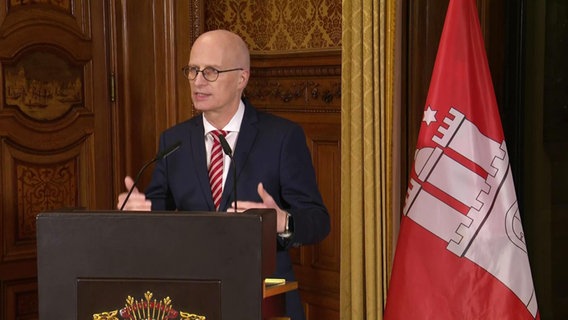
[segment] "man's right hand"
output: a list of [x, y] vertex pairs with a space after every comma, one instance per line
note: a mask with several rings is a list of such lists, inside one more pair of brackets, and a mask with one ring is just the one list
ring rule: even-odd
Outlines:
[[[129, 211], [151, 211], [151, 200], [147, 200], [144, 193], [140, 192], [138, 188], [134, 188], [126, 204], [123, 209]], [[127, 192], [121, 193], [118, 197], [117, 209], [121, 210], [120, 209], [127, 196], [128, 192], [134, 184], [133, 180], [130, 176], [126, 176], [124, 180], [125, 185]]]

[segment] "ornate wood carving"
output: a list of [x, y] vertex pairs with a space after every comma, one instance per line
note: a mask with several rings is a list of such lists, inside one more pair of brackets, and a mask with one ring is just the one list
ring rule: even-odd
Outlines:
[[244, 94], [258, 107], [275, 112], [283, 112], [290, 111], [302, 113], [339, 113], [341, 109], [341, 75], [340, 52], [323, 51], [303, 54], [253, 55], [251, 65], [251, 76]]
[[23, 259], [33, 258], [36, 252], [35, 243], [36, 232], [35, 223], [37, 213], [48, 210], [64, 208], [74, 208], [84, 205], [78, 191], [89, 179], [80, 173], [89, 162], [80, 160], [88, 157], [87, 149], [81, 147], [81, 142], [75, 142], [77, 146], [69, 150], [52, 149], [41, 152], [17, 143], [9, 139], [3, 139], [0, 149], [4, 181], [0, 186], [3, 197], [1, 209], [4, 217], [2, 227], [4, 231], [4, 247], [0, 250], [1, 256], [1, 261], [16, 261]]
[[4, 93], [4, 104], [8, 108], [14, 108], [31, 118], [38, 121], [49, 121], [58, 119], [67, 113], [73, 106], [84, 106], [83, 67], [76, 62], [68, 60], [64, 52], [49, 52], [53, 51], [61, 51], [43, 47], [37, 47], [26, 51], [11, 61], [3, 62]]
[[[322, 79], [306, 80], [305, 77], [300, 76], [291, 79], [273, 78], [269, 77], [264, 80], [250, 80], [245, 93], [247, 97], [266, 105], [278, 105], [280, 110], [291, 109], [301, 112], [339, 112], [340, 99], [341, 95], [341, 85], [340, 81], [334, 80]], [[275, 109], [278, 107], [273, 107], [270, 109]]]
[[8, 4], [8, 8], [27, 7], [32, 6], [38, 4], [55, 7], [56, 8], [68, 13], [71, 13], [71, 0], [60, 0], [56, 1], [48, 0], [10, 0]]
[[56, 163], [49, 166], [30, 163], [16, 162], [16, 170], [18, 209], [19, 212], [18, 235], [20, 239], [35, 239], [35, 217], [37, 212], [61, 208], [78, 206], [77, 187], [77, 164], [74, 158], [60, 163]]
[[[37, 36], [45, 35], [46, 28], [33, 26], [39, 23], [51, 24], [57, 19], [57, 26], [62, 29], [61, 36], [66, 32], [72, 32], [85, 39], [92, 39], [90, 19], [91, 15], [90, 8], [86, 0], [4, 0], [0, 10], [1, 35], [7, 36], [15, 32], [21, 32], [26, 35]], [[35, 28], [35, 33], [27, 33]], [[25, 41], [26, 37], [20, 40]], [[58, 41], [64, 41], [62, 38]], [[29, 28], [29, 30], [22, 30]]]
[[115, 153], [111, 138], [114, 131], [113, 110], [108, 99], [109, 41], [108, 1], [66, 0], [0, 0], [0, 243], [0, 309], [0, 319], [37, 319], [36, 248], [35, 216], [40, 212], [56, 208], [85, 207], [90, 209], [111, 208], [114, 191], [112, 184], [112, 157]]

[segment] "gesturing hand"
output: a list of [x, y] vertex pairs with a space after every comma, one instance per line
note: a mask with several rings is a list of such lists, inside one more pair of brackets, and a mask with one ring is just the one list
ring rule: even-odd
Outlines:
[[257, 187], [257, 191], [262, 201], [263, 202], [243, 201], [237, 201], [237, 207], [235, 208], [235, 203], [232, 201], [231, 206], [227, 211], [230, 212], [243, 212], [249, 209], [270, 208], [276, 210], [277, 227], [276, 232], [281, 233], [285, 231], [285, 226], [287, 217], [287, 213], [278, 206], [271, 195], [265, 190], [262, 183], [259, 183]]
[[[145, 194], [139, 191], [137, 187], [135, 187], [132, 192], [126, 204], [123, 209], [127, 211], [151, 211], [151, 201], [146, 199]], [[122, 193], [118, 196], [117, 209], [120, 209], [127, 196], [128, 191], [131, 189], [134, 184], [133, 180], [130, 176], [126, 176], [124, 180], [125, 185], [127, 192]]]

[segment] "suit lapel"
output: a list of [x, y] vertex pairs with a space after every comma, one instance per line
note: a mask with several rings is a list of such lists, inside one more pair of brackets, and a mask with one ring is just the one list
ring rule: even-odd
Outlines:
[[[239, 176], [246, 164], [247, 159], [256, 137], [258, 133], [258, 129], [256, 125], [257, 119], [257, 112], [245, 99], [245, 110], [238, 137], [233, 154], [234, 152], [234, 159], [237, 169], [237, 183], [239, 180]], [[233, 197], [234, 181], [234, 168], [231, 164], [224, 187], [220, 206], [221, 210], [225, 210], [230, 206], [230, 201], [234, 201]], [[239, 196], [237, 186], [237, 197]]]

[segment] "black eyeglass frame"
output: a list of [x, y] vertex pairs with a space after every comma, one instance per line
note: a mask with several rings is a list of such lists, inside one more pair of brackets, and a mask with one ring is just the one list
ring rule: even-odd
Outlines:
[[[187, 66], [182, 67], [182, 71], [185, 77], [190, 80], [195, 80], [200, 72], [201, 72], [205, 80], [212, 82], [216, 81], [221, 73], [236, 71], [240, 70], [244, 70], [244, 68], [236, 68], [221, 70], [215, 68], [210, 66], [208, 66], [201, 70], [194, 66], [185, 65]], [[195, 76], [190, 78], [190, 71], [195, 69]], [[211, 79], [209, 78], [212, 74], [215, 78]]]

